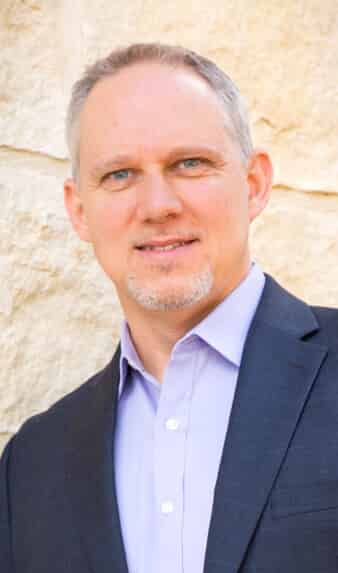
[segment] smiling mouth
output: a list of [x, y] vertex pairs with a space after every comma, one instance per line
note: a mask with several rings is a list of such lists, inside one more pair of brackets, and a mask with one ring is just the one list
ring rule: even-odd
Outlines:
[[192, 240], [183, 241], [179, 241], [167, 244], [159, 245], [144, 245], [136, 247], [137, 249], [141, 251], [160, 252], [167, 252], [172, 251], [179, 248], [187, 246], [197, 241], [195, 240], [197, 239], [190, 239]]

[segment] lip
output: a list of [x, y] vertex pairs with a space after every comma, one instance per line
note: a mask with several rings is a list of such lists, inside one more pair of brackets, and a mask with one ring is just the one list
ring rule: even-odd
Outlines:
[[[136, 251], [142, 256], [149, 259], [170, 259], [182, 255], [187, 256], [195, 247], [199, 240], [195, 238], [191, 238], [185, 239], [179, 238], [171, 239], [153, 240], [142, 244], [136, 247]], [[167, 246], [176, 244], [178, 243], [182, 243], [171, 249], [167, 250], [158, 250], [145, 247], [167, 247]]]
[[197, 238], [192, 236], [187, 236], [183, 237], [177, 236], [177, 237], [173, 236], [171, 237], [155, 238], [148, 241], [145, 241], [139, 244], [137, 244], [135, 248], [140, 251], [144, 250], [148, 247], [164, 247], [175, 244], [180, 243], [192, 244], [193, 242], [197, 241]]

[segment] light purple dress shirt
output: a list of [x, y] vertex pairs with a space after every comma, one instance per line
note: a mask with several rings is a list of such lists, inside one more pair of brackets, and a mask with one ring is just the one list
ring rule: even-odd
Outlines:
[[264, 287], [265, 277], [257, 265], [253, 265], [246, 279], [204, 319], [175, 344], [161, 385], [144, 369], [132, 343], [126, 322], [122, 326], [119, 397], [114, 450], [117, 494], [123, 540], [126, 552], [129, 573], [202, 573], [216, 481], [232, 405], [244, 343]]

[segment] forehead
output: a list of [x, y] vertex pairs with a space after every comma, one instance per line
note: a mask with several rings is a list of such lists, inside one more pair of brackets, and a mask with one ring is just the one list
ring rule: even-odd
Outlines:
[[82, 110], [80, 133], [80, 156], [88, 160], [94, 155], [118, 152], [132, 152], [140, 148], [142, 152], [166, 149], [172, 145], [211, 144], [223, 144], [227, 136], [225, 126], [230, 123], [218, 98], [205, 80], [184, 68], [174, 68], [168, 65], [156, 63], [142, 63], [125, 68], [114, 75], [98, 82], [89, 95]]

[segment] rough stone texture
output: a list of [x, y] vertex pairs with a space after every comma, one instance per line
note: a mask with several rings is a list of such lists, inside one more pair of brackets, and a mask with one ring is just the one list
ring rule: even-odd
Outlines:
[[338, 209], [338, 196], [290, 191], [286, 192], [275, 187], [269, 207], [255, 223], [252, 228], [252, 241], [254, 257], [265, 270], [279, 280], [281, 284], [309, 303], [328, 306], [338, 306], [338, 225], [337, 221]]
[[0, 449], [24, 419], [42, 409], [76, 386], [108, 360], [116, 343], [121, 316], [114, 291], [94, 261], [89, 247], [78, 242], [67, 222], [62, 203], [62, 182], [69, 169], [63, 135], [63, 122], [71, 85], [85, 65], [119, 45], [134, 41], [161, 41], [183, 44], [215, 59], [237, 82], [248, 101], [256, 142], [271, 149], [276, 171], [276, 190], [269, 209], [252, 229], [255, 258], [293, 292], [314, 303], [338, 305], [338, 216], [337, 160], [338, 58], [338, 6], [336, 0], [255, 0], [214, 0], [208, 4], [201, 0], [184, 0], [164, 4], [162, 0], [136, 0], [132, 2], [99, 0], [1, 0], [0, 7], [0, 264], [1, 282], [0, 317]]
[[63, 133], [63, 126], [65, 106], [64, 81], [65, 73], [62, 56], [63, 52], [59, 3], [52, 0], [2, 0], [0, 8], [0, 31], [1, 55], [0, 78], [0, 145], [11, 146], [21, 149], [27, 149], [62, 157], [66, 156]]
[[89, 247], [76, 239], [65, 216], [62, 201], [62, 184], [66, 171], [65, 166], [59, 163], [26, 155], [3, 152], [0, 156], [0, 181], [6, 182], [1, 185], [2, 207], [0, 214], [0, 266], [1, 278], [0, 333], [1, 363], [0, 386], [1, 406], [0, 433], [12, 432], [27, 415], [41, 410], [86, 379], [110, 358], [114, 349], [119, 321], [119, 313], [113, 289], [96, 264]]

